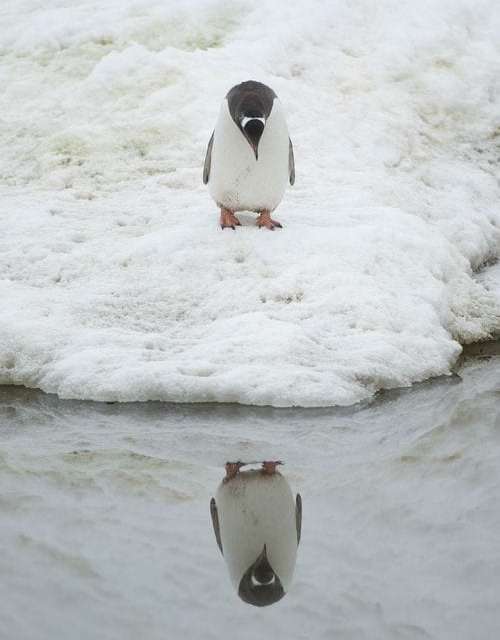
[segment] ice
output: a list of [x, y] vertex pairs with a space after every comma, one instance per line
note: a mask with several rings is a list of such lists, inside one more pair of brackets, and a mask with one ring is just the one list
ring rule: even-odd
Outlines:
[[[278, 2], [257, 3], [132, 1], [52, 3], [50, 8], [26, 0], [4, 15], [0, 46], [2, 64], [0, 190], [2, 197], [0, 251], [0, 383], [37, 387], [65, 398], [234, 402], [278, 406], [347, 405], [369, 397], [379, 389], [403, 386], [451, 371], [464, 343], [484, 339], [500, 330], [500, 296], [473, 272], [498, 257], [500, 245], [499, 174], [500, 134], [500, 11], [495, 1], [383, 2]], [[223, 96], [234, 83], [252, 78], [271, 85], [283, 102], [295, 148], [297, 179], [275, 214], [285, 229], [271, 233], [253, 227], [254, 217], [242, 215], [244, 226], [233, 233], [217, 228], [218, 214], [200, 180], [204, 153]]]

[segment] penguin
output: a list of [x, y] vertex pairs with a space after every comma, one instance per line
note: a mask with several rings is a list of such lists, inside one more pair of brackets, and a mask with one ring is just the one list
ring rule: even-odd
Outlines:
[[258, 227], [272, 230], [283, 227], [279, 222], [271, 218], [271, 214], [281, 201], [288, 181], [292, 186], [295, 181], [295, 167], [293, 147], [288, 131], [282, 106], [274, 91], [264, 84], [251, 80], [239, 84], [230, 89], [223, 101], [215, 127], [207, 147], [203, 173], [203, 183], [208, 184], [210, 194], [221, 210], [220, 223], [222, 229], [229, 228], [234, 229], [241, 224], [234, 212], [251, 211], [259, 214], [256, 223]]
[[302, 501], [299, 493], [294, 500], [288, 481], [275, 468], [278, 463], [266, 462], [261, 470], [238, 471], [242, 463], [228, 463], [226, 467], [227, 475], [218, 488], [215, 498], [211, 498], [210, 507], [212, 523], [217, 543], [226, 563], [233, 586], [243, 601], [254, 606], [268, 606], [282, 599], [291, 586], [301, 534], [302, 514]]

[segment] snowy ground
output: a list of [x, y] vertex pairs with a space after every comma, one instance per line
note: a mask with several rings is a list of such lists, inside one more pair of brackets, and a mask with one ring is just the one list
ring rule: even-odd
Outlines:
[[[0, 383], [34, 386], [64, 397], [115, 400], [223, 401], [276, 406], [349, 404], [371, 396], [377, 389], [399, 386], [449, 372], [463, 343], [481, 339], [500, 329], [499, 295], [472, 278], [472, 271], [499, 255], [500, 53], [500, 9], [497, 0], [287, 2], [283, 0], [257, 2], [134, 0], [40, 2], [21, 0], [3, 7], [0, 40], [0, 197]], [[298, 180], [276, 213], [285, 229], [273, 233], [256, 230], [251, 215], [236, 233], [219, 230], [216, 210], [200, 180], [204, 153], [222, 97], [233, 84], [253, 77], [272, 85], [285, 106], [295, 150]]]
[[[499, 419], [500, 356], [487, 362], [473, 362], [460, 371], [464, 382], [454, 377], [420, 385], [411, 390], [387, 392], [369, 407], [301, 410], [212, 405], [112, 404], [65, 401], [26, 389], [0, 388], [0, 614], [2, 640], [161, 640], [179, 638], [191, 640], [276, 638], [286, 640], [494, 640], [500, 626], [500, 465]], [[211, 530], [209, 502], [222, 476], [225, 459], [282, 457], [291, 487], [301, 492], [304, 505], [303, 533], [292, 590], [281, 602], [263, 610], [242, 603], [234, 592]]]

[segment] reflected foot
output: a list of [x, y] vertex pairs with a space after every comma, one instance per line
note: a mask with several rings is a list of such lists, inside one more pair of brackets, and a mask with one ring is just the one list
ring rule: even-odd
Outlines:
[[244, 466], [244, 462], [238, 461], [236, 462], [227, 462], [225, 466], [226, 474], [223, 480], [224, 484], [225, 483], [234, 478], [239, 472], [240, 468]]
[[256, 223], [259, 228], [265, 227], [270, 230], [274, 230], [276, 228], [282, 228], [282, 224], [277, 221], [272, 219], [270, 215], [270, 212], [265, 210], [261, 212], [257, 219]]
[[236, 226], [241, 226], [240, 222], [233, 212], [225, 208], [221, 208], [220, 223], [222, 229], [227, 228], [232, 228], [234, 231]]
[[264, 461], [262, 464], [262, 473], [266, 474], [267, 475], [272, 475], [276, 473], [276, 467], [283, 464], [282, 461]]

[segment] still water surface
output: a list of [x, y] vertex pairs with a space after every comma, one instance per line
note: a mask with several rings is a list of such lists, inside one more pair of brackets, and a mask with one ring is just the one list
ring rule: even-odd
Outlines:
[[[468, 360], [456, 376], [381, 395], [369, 405], [353, 409], [295, 410], [213, 405], [109, 404], [69, 401], [22, 388], [0, 387], [0, 639], [9, 640], [221, 638], [228, 635], [240, 639], [260, 637], [292, 638], [489, 640], [497, 637], [500, 620], [500, 356]], [[214, 537], [209, 506], [224, 473], [225, 461], [283, 459], [282, 472], [293, 492], [303, 495], [302, 533], [293, 580], [287, 594], [274, 605], [259, 609], [244, 603], [238, 596]]]

